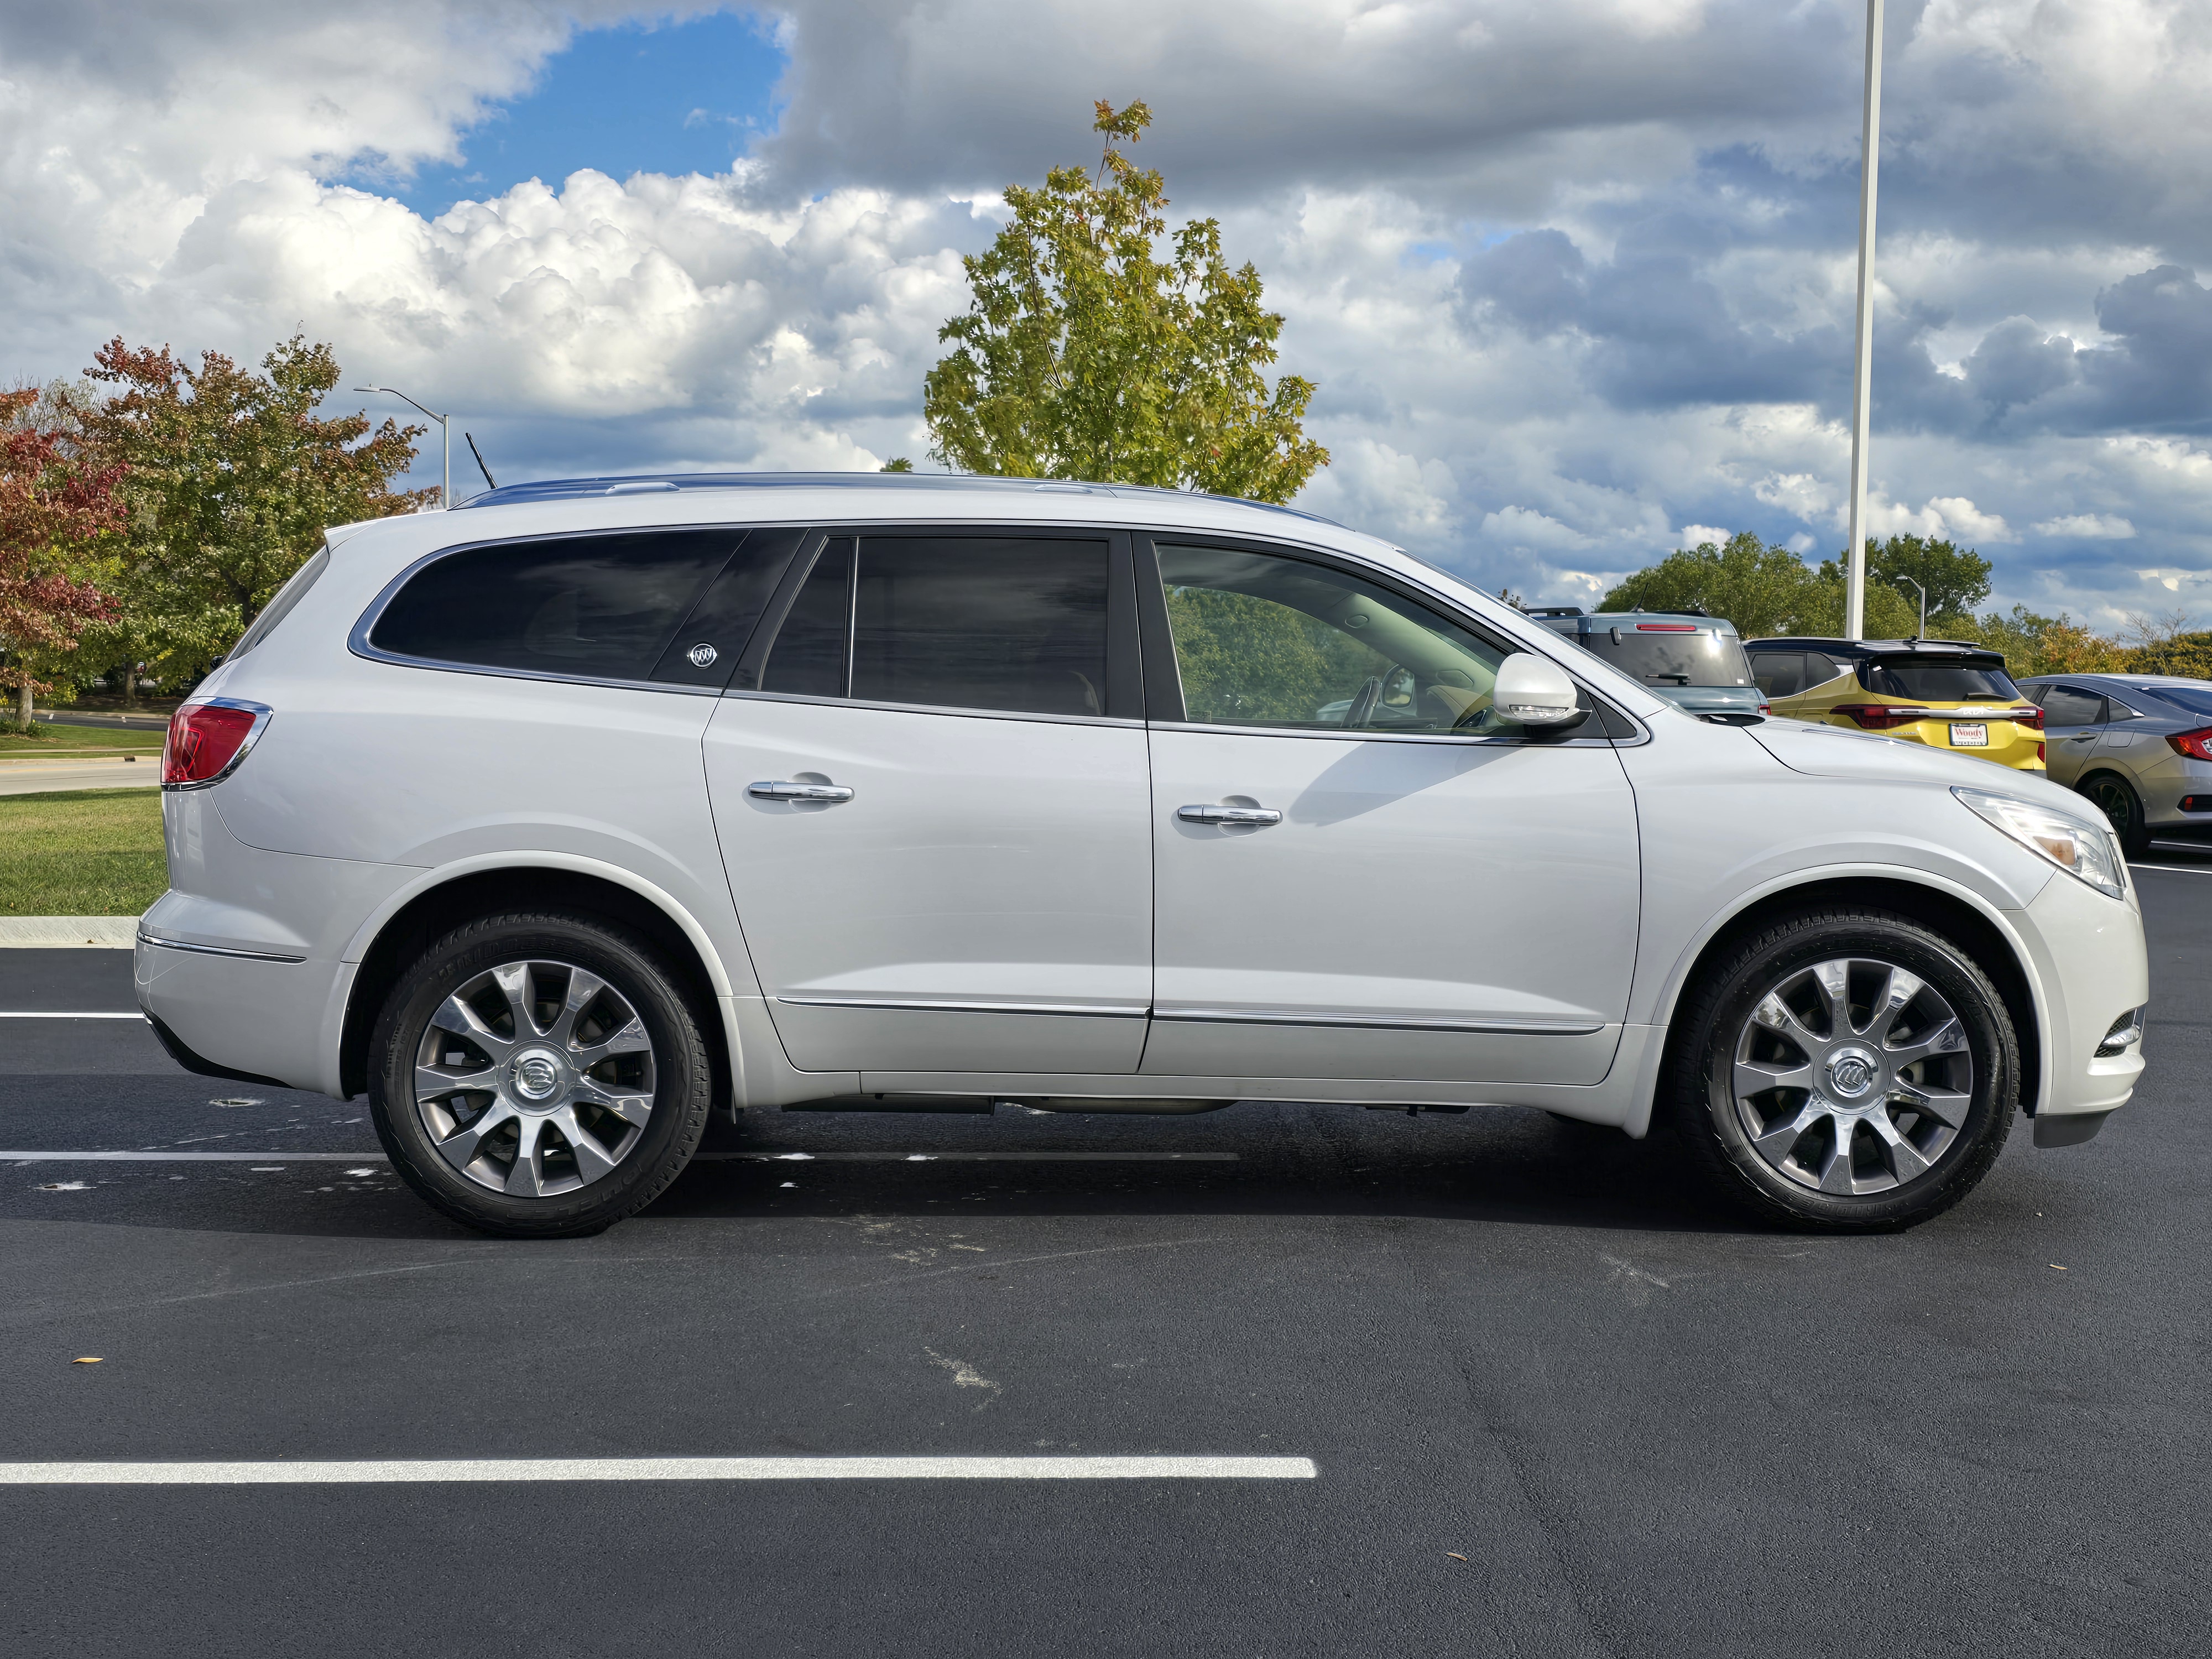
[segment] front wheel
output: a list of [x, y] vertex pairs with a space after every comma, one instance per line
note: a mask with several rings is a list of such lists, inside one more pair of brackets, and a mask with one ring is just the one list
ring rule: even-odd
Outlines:
[[2132, 860], [2144, 859], [2150, 852], [2150, 836], [2141, 799], [2124, 780], [2106, 772], [2089, 780], [2084, 791], [2104, 814], [2119, 842], [2124, 856]]
[[679, 1175], [701, 1141], [711, 1100], [711, 1069], [696, 1016], [677, 977], [641, 938], [592, 919], [560, 915], [511, 915], [473, 921], [438, 940], [404, 973], [386, 1000], [374, 1031], [369, 1096], [377, 1132], [397, 1171], [432, 1206], [479, 1231], [518, 1237], [569, 1237], [596, 1232], [648, 1204]]
[[1947, 939], [1903, 917], [1872, 911], [1819, 911], [1784, 917], [1735, 945], [1687, 1002], [1672, 1048], [1663, 1103], [1693, 1159], [1727, 1196], [1766, 1218], [1809, 1231], [1864, 1231], [1907, 1227], [1949, 1208], [1979, 1182], [2002, 1148], [2019, 1091], [2018, 1041], [2001, 997], [1986, 975]]

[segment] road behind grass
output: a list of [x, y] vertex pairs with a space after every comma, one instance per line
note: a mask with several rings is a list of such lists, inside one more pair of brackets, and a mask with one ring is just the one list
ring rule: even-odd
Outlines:
[[0, 795], [0, 915], [107, 916], [142, 915], [167, 889], [160, 792], [151, 787]]
[[[10, 1654], [1571, 1655], [2174, 1655], [2203, 1653], [2212, 1448], [2208, 1417], [2212, 860], [2165, 850], [2138, 877], [2154, 950], [2149, 1072], [2136, 1102], [2091, 1146], [2038, 1153], [2022, 1124], [1978, 1194], [1911, 1234], [1845, 1241], [1762, 1231], [1688, 1192], [1664, 1152], [1503, 1109], [1451, 1119], [1255, 1103], [1190, 1119], [763, 1115], [644, 1215], [594, 1239], [532, 1245], [482, 1240], [443, 1224], [374, 1160], [304, 1158], [374, 1151], [363, 1104], [182, 1075], [131, 1021], [42, 1020], [0, 1065], [4, 1148], [229, 1152], [229, 1162], [0, 1165], [0, 1460], [1197, 1454], [1312, 1457], [1318, 1478], [1295, 1481], [708, 1483], [0, 1488], [0, 1633]], [[0, 952], [0, 1007], [82, 1012], [130, 1005], [124, 955]]]

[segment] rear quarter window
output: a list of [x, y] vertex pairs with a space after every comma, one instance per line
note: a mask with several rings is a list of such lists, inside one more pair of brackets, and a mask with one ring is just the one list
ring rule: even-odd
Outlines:
[[[461, 550], [434, 560], [408, 577], [372, 623], [367, 643], [380, 653], [432, 662], [569, 677], [647, 681], [717, 576], [752, 542], [763, 541], [787, 560], [792, 538], [730, 528], [631, 532], [510, 543]], [[744, 584], [753, 615], [741, 619], [720, 618], [715, 663], [726, 676], [744, 641], [728, 642], [730, 631], [748, 632], [777, 573], [763, 571], [763, 579]]]

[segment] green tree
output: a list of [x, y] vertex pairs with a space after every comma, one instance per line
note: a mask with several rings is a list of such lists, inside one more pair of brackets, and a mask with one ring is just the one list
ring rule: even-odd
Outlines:
[[[1753, 532], [1733, 535], [1724, 545], [1705, 543], [1692, 550], [1678, 550], [1657, 563], [1634, 574], [1603, 597], [1599, 608], [1608, 611], [1637, 609], [1656, 611], [1698, 610], [1730, 621], [1746, 639], [1792, 635], [1838, 637], [1843, 630], [1844, 599], [1840, 576], [1812, 568], [1784, 545], [1765, 544]], [[1913, 610], [1895, 594], [1869, 588], [1867, 633], [1876, 637], [1914, 631]]]
[[[217, 352], [203, 352], [198, 368], [172, 356], [169, 348], [131, 348], [118, 337], [100, 349], [91, 376], [118, 389], [85, 416], [86, 440], [107, 461], [126, 467], [130, 525], [116, 579], [125, 605], [107, 643], [129, 663], [161, 659], [187, 668], [225, 652], [317, 544], [325, 526], [419, 509], [432, 492], [394, 491], [391, 482], [411, 464], [422, 426], [373, 425], [365, 413], [324, 416], [318, 410], [342, 375], [329, 347], [296, 335], [266, 354], [258, 374]], [[125, 665], [126, 688], [137, 670]]]
[[1138, 170], [1116, 145], [1138, 142], [1152, 117], [1141, 100], [1117, 110], [1099, 100], [1094, 128], [1106, 138], [1098, 168], [1055, 167], [1040, 189], [1009, 185], [1004, 195], [1014, 216], [987, 252], [963, 258], [972, 294], [969, 308], [939, 331], [955, 347], [926, 377], [925, 410], [935, 458], [957, 471], [1006, 476], [1075, 478], [1183, 488], [1276, 502], [1289, 501], [1329, 455], [1304, 434], [1302, 419], [1316, 388], [1303, 377], [1282, 375], [1270, 389], [1263, 370], [1275, 362], [1284, 316], [1264, 309], [1261, 277], [1249, 262], [1232, 271], [1223, 255], [1218, 220], [1189, 221], [1176, 232], [1162, 258], [1168, 202], [1160, 173]]
[[[1917, 620], [1905, 632], [1916, 632], [1920, 596], [1897, 579], [1903, 576], [1925, 587], [1930, 635], [1938, 635], [1974, 620], [1975, 608], [1989, 597], [1992, 565], [1972, 549], [1960, 550], [1948, 539], [1929, 539], [1905, 533], [1868, 544], [1867, 579], [1869, 594], [1877, 585], [1904, 595]], [[1821, 563], [1820, 575], [1839, 583], [1844, 580], [1844, 553]]]

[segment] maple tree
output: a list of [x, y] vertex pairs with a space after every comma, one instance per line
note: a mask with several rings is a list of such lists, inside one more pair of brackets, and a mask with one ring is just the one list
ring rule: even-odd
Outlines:
[[35, 693], [52, 689], [40, 675], [40, 659], [74, 648], [81, 629], [113, 616], [114, 601], [80, 573], [77, 562], [88, 549], [123, 526], [125, 508], [115, 490], [123, 468], [88, 457], [70, 425], [52, 422], [38, 387], [0, 392], [0, 685], [15, 692], [17, 720], [28, 726]]
[[128, 468], [122, 488], [130, 519], [115, 584], [125, 602], [103, 640], [111, 661], [124, 659], [126, 694], [141, 659], [191, 665], [223, 653], [318, 545], [325, 526], [416, 510], [435, 492], [394, 490], [391, 482], [411, 465], [423, 427], [373, 422], [362, 412], [324, 416], [319, 406], [343, 376], [330, 347], [295, 334], [264, 356], [258, 373], [216, 351], [204, 351], [196, 368], [163, 347], [131, 347], [118, 336], [100, 349], [89, 375], [116, 388], [85, 416], [86, 442], [110, 463]]

